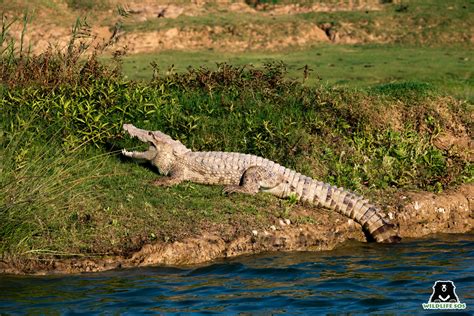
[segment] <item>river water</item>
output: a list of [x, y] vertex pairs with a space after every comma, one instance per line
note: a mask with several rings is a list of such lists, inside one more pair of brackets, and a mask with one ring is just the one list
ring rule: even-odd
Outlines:
[[252, 314], [256, 312], [260, 314], [376, 313], [393, 314], [416, 314], [424, 312], [422, 305], [430, 299], [434, 282], [438, 280], [453, 280], [459, 300], [467, 305], [464, 314], [474, 315], [474, 234], [440, 235], [426, 239], [407, 239], [400, 245], [383, 245], [348, 242], [334, 251], [316, 252], [276, 253], [241, 257], [200, 266], [139, 268], [68, 276], [0, 276], [0, 314], [74, 314], [78, 313], [91, 314], [181, 313]]

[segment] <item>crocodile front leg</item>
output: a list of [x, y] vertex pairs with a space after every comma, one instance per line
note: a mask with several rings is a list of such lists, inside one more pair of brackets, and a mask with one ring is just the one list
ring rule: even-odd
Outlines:
[[236, 193], [255, 194], [261, 191], [268, 192], [283, 197], [288, 194], [289, 186], [282, 176], [275, 173], [261, 166], [251, 166], [243, 174], [239, 185], [229, 185], [224, 188], [224, 193], [229, 194]]
[[176, 171], [171, 171], [168, 175], [160, 178], [152, 182], [153, 185], [166, 187], [176, 185], [184, 181], [185, 180], [182, 172]]

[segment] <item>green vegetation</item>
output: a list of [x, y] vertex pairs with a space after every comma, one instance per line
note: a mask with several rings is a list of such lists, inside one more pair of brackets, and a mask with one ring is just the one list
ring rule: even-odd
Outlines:
[[167, 51], [156, 54], [142, 54], [129, 56], [124, 59], [124, 73], [132, 79], [148, 80], [152, 77], [153, 69], [150, 65], [150, 61], [156, 63], [159, 69], [163, 74], [171, 64], [174, 71], [183, 73], [190, 66], [203, 66], [215, 68], [217, 63], [225, 62], [236, 65], [252, 64], [259, 67], [266, 63], [274, 61], [284, 61], [287, 67], [289, 77], [302, 81], [304, 77], [304, 65], [309, 66], [309, 74], [304, 84], [312, 86], [322, 85], [356, 88], [365, 88], [381, 84], [402, 81], [419, 81], [429, 83], [438, 91], [463, 99], [474, 100], [474, 66], [473, 49], [458, 47], [440, 48], [407, 47], [395, 45], [324, 45], [320, 44], [307, 49], [276, 52], [248, 52], [244, 54], [226, 53], [210, 51], [196, 51], [192, 52], [172, 51]]
[[[1, 36], [0, 93], [0, 250], [1, 255], [18, 257], [87, 256], [110, 254], [127, 254], [154, 240], [173, 241], [218, 228], [230, 235], [229, 228], [245, 230], [264, 227], [280, 216], [291, 217], [293, 222], [311, 222], [313, 218], [295, 216], [293, 210], [302, 207], [293, 199], [282, 201], [267, 195], [222, 197], [221, 188], [186, 183], [170, 188], [157, 188], [148, 184], [157, 177], [155, 171], [120, 156], [119, 149], [145, 145], [130, 139], [121, 132], [122, 123], [132, 123], [142, 128], [162, 130], [194, 150], [218, 150], [243, 152], [264, 156], [315, 178], [354, 190], [372, 197], [381, 193], [407, 189], [439, 191], [454, 185], [474, 181], [474, 169], [465, 148], [437, 144], [438, 135], [447, 135], [452, 138], [471, 137], [473, 86], [472, 48], [419, 48], [394, 45], [316, 46], [300, 50], [269, 53], [257, 52], [241, 55], [207, 52], [192, 53], [166, 52], [158, 56], [144, 55], [126, 58], [123, 68], [128, 77], [148, 80], [132, 81], [123, 75], [120, 55], [101, 63], [98, 57], [103, 47], [89, 54], [78, 36], [82, 25], [79, 21], [66, 51], [50, 50], [38, 56], [30, 55]], [[407, 11], [414, 12], [410, 2]], [[154, 58], [154, 66], [146, 66]], [[332, 13], [321, 16], [330, 19]], [[300, 16], [311, 19], [311, 14]]]
[[110, 8], [110, 3], [106, 0], [99, 0], [101, 1], [93, 0], [66, 0], [67, 5], [71, 8], [77, 10], [102, 10]]
[[316, 178], [363, 192], [370, 188], [382, 189], [390, 187], [440, 190], [449, 185], [472, 180], [472, 167], [454, 151], [435, 148], [431, 138], [442, 131], [456, 131], [456, 126], [467, 124], [467, 113], [462, 103], [451, 98], [441, 97], [422, 84], [391, 85], [368, 91], [324, 88], [308, 88], [285, 78], [283, 64], [268, 64], [263, 68], [242, 68], [222, 65], [216, 70], [192, 69], [183, 74], [160, 77], [149, 83], [132, 83], [96, 72], [98, 76], [86, 81], [39, 87], [7, 87], [2, 100], [2, 173], [1, 181], [2, 251], [18, 254], [85, 254], [126, 253], [153, 239], [170, 240], [197, 233], [210, 223], [227, 223], [236, 221], [254, 227], [263, 224], [284, 211], [280, 203], [269, 196], [221, 198], [220, 188], [189, 184], [167, 189], [150, 187], [149, 183], [156, 175], [151, 171], [120, 158], [116, 150], [134, 145], [119, 132], [123, 122], [131, 122], [143, 128], [161, 130], [179, 139], [194, 150], [221, 150], [251, 153], [272, 159]]

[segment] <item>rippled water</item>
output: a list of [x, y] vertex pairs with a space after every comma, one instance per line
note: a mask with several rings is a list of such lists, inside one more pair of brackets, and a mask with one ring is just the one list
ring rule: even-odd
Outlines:
[[401, 244], [392, 246], [351, 242], [334, 251], [306, 253], [276, 253], [257, 256], [241, 257], [204, 266], [182, 267], [153, 267], [68, 276], [21, 277], [15, 276], [0, 276], [0, 313], [29, 313], [33, 314], [68, 313], [161, 313], [199, 312], [216, 313], [259, 312], [265, 314], [276, 313], [295, 314], [352, 312], [357, 313], [379, 312], [401, 314], [423, 313], [421, 304], [427, 302], [431, 294], [434, 280], [453, 280], [460, 301], [467, 304], [466, 314], [472, 314], [474, 310], [474, 234], [465, 234], [418, 240], [406, 240]]

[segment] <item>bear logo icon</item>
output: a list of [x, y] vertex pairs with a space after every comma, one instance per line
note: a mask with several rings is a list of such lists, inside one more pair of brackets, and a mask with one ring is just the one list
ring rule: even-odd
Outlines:
[[452, 281], [440, 281], [435, 282], [433, 286], [433, 292], [429, 300], [429, 303], [447, 303], [445, 302], [454, 303], [458, 303], [460, 302], [455, 290], [456, 287]]

